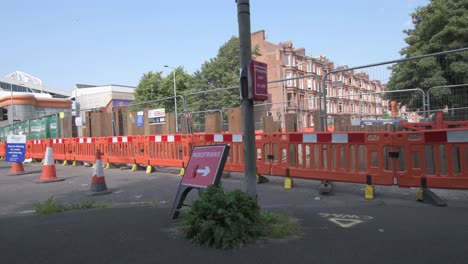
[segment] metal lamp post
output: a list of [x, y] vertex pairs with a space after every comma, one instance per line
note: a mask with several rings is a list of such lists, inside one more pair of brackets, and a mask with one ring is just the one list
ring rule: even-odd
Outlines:
[[164, 65], [164, 67], [168, 68], [173, 69], [173, 90], [174, 96], [175, 114], [175, 120], [176, 124], [175, 128], [177, 134], [178, 132], [178, 125], [177, 108], [177, 102], [176, 95], [177, 97], [176, 90], [176, 69], [167, 65]]
[[10, 118], [11, 122], [10, 120], [11, 125], [13, 125], [14, 114], [13, 95], [13, 85], [14, 84], [10, 83], [10, 87], [11, 93], [10, 97], [11, 101], [10, 99], [11, 107], [11, 120]]

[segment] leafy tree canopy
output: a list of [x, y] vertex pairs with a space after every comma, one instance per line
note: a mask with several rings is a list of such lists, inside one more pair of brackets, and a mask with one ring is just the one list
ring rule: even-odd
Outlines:
[[[240, 63], [239, 54], [239, 38], [233, 36], [223, 45], [219, 48], [217, 56], [203, 63], [200, 70], [194, 73], [194, 83], [199, 91], [206, 91], [221, 88], [231, 87], [239, 85], [239, 67]], [[240, 106], [239, 89], [234, 88], [227, 91], [209, 92], [205, 94], [196, 96], [191, 103], [195, 103], [194, 107], [198, 110], [219, 109]]]
[[[408, 45], [400, 51], [401, 55], [408, 57], [468, 47], [468, 0], [432, 0], [427, 6], [417, 8], [412, 17], [414, 28], [403, 31], [407, 34], [405, 41]], [[397, 64], [393, 68], [393, 73], [388, 84], [389, 90], [400, 90], [416, 88], [420, 88], [426, 91], [432, 87], [459, 84], [466, 84], [468, 80], [468, 52], [460, 52], [447, 55], [409, 61]], [[431, 105], [435, 107], [439, 104], [456, 104], [461, 96], [449, 96], [452, 92], [449, 88], [431, 89]], [[409, 97], [398, 101], [402, 104], [411, 107], [422, 103], [415, 98]], [[464, 98], [468, 98], [468, 89], [464, 89]], [[393, 100], [398, 100], [390, 94], [386, 98]], [[442, 98], [445, 100], [437, 100], [437, 97]]]

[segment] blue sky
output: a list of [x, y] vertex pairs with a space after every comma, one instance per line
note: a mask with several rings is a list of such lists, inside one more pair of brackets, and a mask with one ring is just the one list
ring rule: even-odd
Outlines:
[[[216, 56], [218, 49], [233, 35], [238, 36], [237, 7], [235, 0], [176, 1], [142, 0], [125, 1], [91, 0], [70, 1], [46, 0], [0, 0], [0, 75], [3, 76], [19, 69], [42, 79], [45, 85], [58, 89], [71, 90], [75, 83], [136, 85], [144, 72], [159, 71], [169, 74], [170, 70], [162, 66], [167, 64], [173, 67], [183, 66], [190, 74], [199, 69], [204, 62]], [[295, 47], [304, 47], [309, 56], [325, 55], [337, 64], [355, 66], [400, 58], [399, 51], [405, 46], [403, 30], [412, 27], [410, 16], [417, 6], [426, 5], [429, 0], [339, 0], [331, 1], [291, 0], [285, 1], [251, 0], [251, 31], [265, 30], [269, 41], [275, 43], [291, 40]]]

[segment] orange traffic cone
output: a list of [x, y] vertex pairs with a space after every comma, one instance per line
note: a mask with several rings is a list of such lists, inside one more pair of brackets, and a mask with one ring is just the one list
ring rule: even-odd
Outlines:
[[66, 180], [63, 178], [58, 178], [56, 175], [56, 171], [55, 162], [53, 156], [52, 140], [49, 139], [48, 142], [46, 150], [45, 155], [43, 166], [42, 173], [40, 177], [36, 182], [37, 183], [47, 183], [61, 181]]
[[26, 173], [23, 166], [23, 163], [19, 162], [11, 162], [11, 168], [10, 173], [13, 175], [17, 175], [24, 174]]
[[105, 180], [103, 166], [101, 158], [101, 154], [99, 150], [97, 150], [96, 153], [96, 158], [95, 165], [93, 170], [93, 174], [91, 186], [91, 196], [107, 194], [111, 193], [111, 190], [108, 189], [106, 185]]

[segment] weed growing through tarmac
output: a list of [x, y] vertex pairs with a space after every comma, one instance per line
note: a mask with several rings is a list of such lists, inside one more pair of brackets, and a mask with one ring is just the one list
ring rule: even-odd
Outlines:
[[387, 206], [386, 202], [383, 200], [381, 198], [378, 202], [378, 205], [381, 206]]
[[55, 199], [53, 195], [45, 201], [37, 203], [33, 205], [36, 214], [41, 215], [47, 215], [65, 211], [76, 210], [88, 209], [97, 208], [105, 209], [106, 208], [110, 208], [111, 206], [107, 204], [97, 204], [93, 201], [84, 201], [77, 203], [66, 205], [62, 204], [59, 200]]
[[33, 205], [34, 207], [35, 213], [41, 215], [46, 215], [55, 213], [63, 211], [63, 207], [59, 201], [53, 198], [55, 197], [52, 196], [45, 201], [46, 202], [41, 203], [37, 203]]
[[213, 186], [202, 192], [199, 192], [199, 197], [192, 205], [188, 211], [182, 223], [182, 228], [189, 239], [196, 244], [212, 246], [218, 248], [225, 249], [238, 248], [250, 243], [260, 240], [277, 239], [282, 239], [298, 235], [301, 233], [299, 224], [284, 214], [261, 211], [254, 199], [239, 190], [227, 191], [220, 187]]
[[287, 214], [281, 213], [275, 213], [267, 211], [261, 211], [261, 218], [265, 225], [265, 229], [264, 234], [265, 239], [282, 239], [301, 234], [301, 229], [299, 224], [297, 220], [290, 218]]

